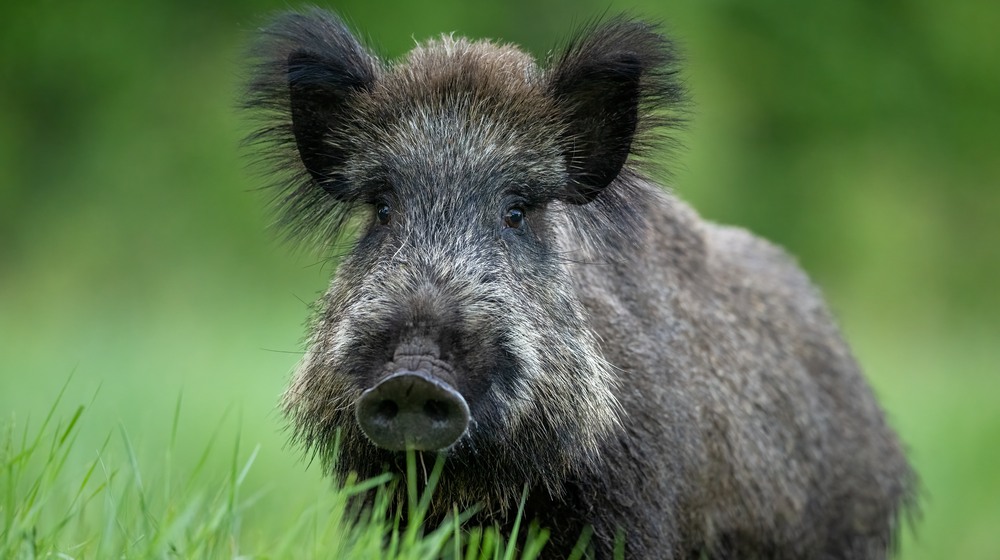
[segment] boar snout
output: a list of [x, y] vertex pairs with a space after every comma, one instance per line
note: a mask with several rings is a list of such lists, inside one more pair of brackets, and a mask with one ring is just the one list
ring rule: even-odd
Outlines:
[[470, 418], [468, 405], [462, 395], [449, 384], [433, 375], [423, 371], [400, 370], [383, 379], [363, 393], [357, 402], [356, 416], [359, 426], [375, 445], [390, 450], [439, 450], [451, 446], [466, 432]]

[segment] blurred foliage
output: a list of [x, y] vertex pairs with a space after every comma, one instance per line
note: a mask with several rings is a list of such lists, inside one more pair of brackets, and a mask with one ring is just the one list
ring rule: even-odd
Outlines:
[[[688, 61], [685, 78], [694, 101], [689, 129], [678, 133], [685, 147], [669, 159], [670, 184], [710, 219], [743, 225], [789, 248], [823, 287], [924, 478], [927, 497], [917, 540], [904, 541], [903, 558], [1000, 558], [999, 409], [998, 405], [1000, 224], [1000, 4], [984, 0], [785, 3], [773, 0], [680, 2], [514, 1], [490, 4], [448, 0], [440, 2], [340, 2], [335, 7], [386, 57], [398, 57], [418, 39], [448, 31], [521, 43], [540, 58], [581, 22], [623, 10], [661, 20], [682, 45]], [[96, 0], [86, 3], [38, 0], [0, 3], [0, 411], [37, 415], [74, 368], [74, 389], [87, 396], [103, 383], [99, 404], [109, 423], [122, 419], [141, 448], [161, 444], [172, 404], [182, 390], [194, 417], [214, 420], [226, 407], [241, 407], [245, 431], [260, 434], [262, 476], [297, 478], [305, 470], [282, 444], [281, 421], [272, 408], [297, 354], [305, 310], [332, 273], [322, 255], [294, 255], [273, 240], [258, 178], [237, 147], [248, 126], [236, 110], [247, 38], [282, 2]], [[186, 429], [205, 430], [198, 420]]]

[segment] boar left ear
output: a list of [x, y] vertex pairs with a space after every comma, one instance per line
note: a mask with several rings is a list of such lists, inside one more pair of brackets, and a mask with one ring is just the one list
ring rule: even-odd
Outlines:
[[676, 56], [672, 44], [658, 33], [655, 25], [623, 18], [618, 18], [584, 29], [556, 58], [547, 71], [547, 89], [561, 116], [565, 132], [561, 140], [569, 178], [564, 198], [569, 202], [583, 204], [591, 201], [618, 176], [630, 154], [639, 153], [650, 140], [650, 133], [659, 126], [675, 119], [663, 113], [682, 101], [683, 92], [676, 80]]

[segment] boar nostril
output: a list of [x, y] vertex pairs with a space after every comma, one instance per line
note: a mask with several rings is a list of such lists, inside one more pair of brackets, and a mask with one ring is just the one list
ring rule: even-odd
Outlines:
[[447, 404], [441, 401], [435, 400], [429, 400], [424, 403], [423, 409], [428, 418], [435, 422], [442, 422], [447, 420], [449, 413]]
[[356, 418], [359, 426], [375, 445], [390, 450], [435, 450], [447, 448], [453, 444], [466, 432], [470, 419], [468, 405], [460, 393], [443, 380], [425, 371], [401, 370], [383, 379], [363, 393], [356, 403]]
[[390, 421], [396, 417], [399, 411], [399, 408], [396, 402], [391, 400], [386, 399], [381, 401], [376, 407], [375, 414], [378, 418], [386, 421]]

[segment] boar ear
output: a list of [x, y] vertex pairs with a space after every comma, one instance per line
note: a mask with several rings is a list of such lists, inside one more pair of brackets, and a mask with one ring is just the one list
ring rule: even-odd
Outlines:
[[344, 40], [342, 45], [324, 45], [328, 52], [318, 52], [306, 47], [291, 52], [287, 58], [287, 72], [292, 129], [302, 163], [317, 184], [335, 196], [340, 194], [336, 179], [338, 169], [345, 159], [344, 146], [337, 142], [338, 133], [343, 129], [347, 104], [351, 97], [368, 88], [374, 83], [375, 73], [372, 60], [353, 37], [345, 31], [343, 35], [330, 38]]
[[658, 126], [678, 120], [666, 114], [682, 102], [683, 93], [676, 79], [676, 55], [672, 45], [650, 24], [619, 17], [584, 29], [553, 61], [547, 73], [547, 88], [561, 115], [565, 129], [562, 142], [569, 178], [565, 200], [580, 204], [590, 202], [619, 175], [630, 154], [640, 155]]
[[357, 195], [343, 178], [343, 169], [350, 143], [349, 119], [353, 99], [373, 86], [379, 74], [380, 64], [334, 14], [313, 8], [308, 12], [282, 14], [260, 32], [250, 54], [255, 61], [243, 106], [254, 111], [260, 127], [247, 138], [247, 144], [262, 145], [263, 160], [280, 175], [278, 182], [282, 188], [276, 202], [282, 214], [282, 224], [293, 226], [292, 234], [302, 232], [317, 236], [335, 233], [344, 222]]

